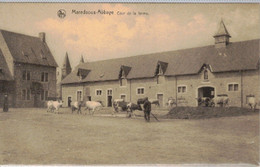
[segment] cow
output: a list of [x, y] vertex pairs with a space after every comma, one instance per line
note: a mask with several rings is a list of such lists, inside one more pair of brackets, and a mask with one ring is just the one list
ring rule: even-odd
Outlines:
[[143, 111], [142, 110], [141, 105], [139, 104], [135, 104], [130, 102], [130, 103], [127, 104], [127, 111], [126, 109], [127, 112], [126, 117], [132, 117], [132, 114], [135, 118], [135, 116], [133, 112], [135, 110]]
[[172, 105], [176, 105], [176, 100], [174, 98], [170, 97], [169, 99], [168, 97], [168, 102], [165, 104], [170, 108], [174, 106]]
[[229, 97], [226, 95], [218, 95], [218, 96], [213, 98], [212, 101], [212, 106], [216, 106], [218, 104], [222, 107], [228, 106], [228, 105], [230, 101]]
[[52, 99], [51, 101], [47, 101], [47, 112], [53, 112], [54, 110], [53, 103]]
[[206, 107], [213, 107], [215, 105], [212, 99], [213, 98], [207, 97], [198, 97], [200, 98], [196, 98], [198, 102], [199, 107], [200, 106], [204, 105]]
[[116, 99], [114, 100], [113, 101], [113, 107], [115, 112], [119, 112], [119, 110], [124, 111], [128, 110], [127, 109], [127, 106], [128, 102], [126, 102], [122, 99]]
[[155, 104], [156, 106], [160, 107], [160, 104], [158, 99], [149, 99], [149, 100], [151, 104]]
[[[89, 113], [90, 115], [93, 115], [96, 109], [101, 109], [99, 108], [103, 107], [101, 103], [97, 101], [86, 101], [86, 106], [85, 110], [88, 109], [89, 111]], [[92, 110], [92, 114], [90, 112], [90, 110]]]
[[[149, 100], [151, 104], [156, 104], [154, 105], [160, 106], [159, 101], [158, 99], [149, 99]], [[141, 98], [137, 100], [137, 104], [144, 104], [145, 100], [147, 97], [143, 98]]]
[[81, 102], [75, 101], [77, 102], [73, 102], [71, 106], [72, 113], [72, 115], [74, 111], [78, 111], [77, 112], [78, 115], [80, 113], [81, 115], [81, 112], [82, 102]]
[[63, 103], [64, 102], [59, 100], [57, 101], [51, 101], [53, 100], [47, 102], [47, 112], [50, 112], [48, 111], [53, 112], [59, 114], [59, 109], [62, 105]]
[[254, 112], [257, 104], [256, 98], [254, 96], [250, 96], [249, 98], [248, 96], [248, 104], [251, 108]]

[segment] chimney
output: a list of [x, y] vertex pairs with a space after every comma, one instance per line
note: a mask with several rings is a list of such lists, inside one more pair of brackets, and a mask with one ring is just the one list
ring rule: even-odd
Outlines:
[[45, 43], [45, 32], [40, 32], [39, 35], [40, 40], [41, 38], [41, 41]]

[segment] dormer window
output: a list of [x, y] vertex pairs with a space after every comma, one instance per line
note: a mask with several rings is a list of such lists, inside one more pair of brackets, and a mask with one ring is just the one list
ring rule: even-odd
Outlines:
[[26, 57], [28, 57], [28, 54], [24, 51], [22, 51], [22, 55]]
[[158, 84], [164, 83], [165, 79], [164, 74], [166, 71], [168, 65], [169, 64], [164, 62], [158, 61], [156, 68], [155, 74], [157, 83]]
[[[77, 77], [78, 75], [80, 80], [85, 79], [90, 71], [91, 70], [79, 68], [77, 73]], [[101, 78], [104, 76], [100, 77]]]
[[41, 49], [41, 54], [40, 52], [41, 55], [42, 60], [43, 59], [47, 59], [47, 58], [43, 51]]
[[208, 80], [208, 71], [207, 68], [204, 72], [204, 80]]
[[125, 87], [127, 83], [127, 78], [126, 78], [129, 73], [131, 69], [131, 67], [121, 65], [123, 66], [120, 67], [119, 78], [119, 83], [120, 87]]

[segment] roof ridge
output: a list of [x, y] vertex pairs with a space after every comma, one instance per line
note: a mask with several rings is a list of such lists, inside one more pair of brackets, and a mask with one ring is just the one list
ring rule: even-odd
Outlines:
[[[158, 52], [149, 53], [136, 55], [132, 56], [122, 57], [107, 59], [99, 60], [95, 61], [91, 61], [82, 63], [83, 64], [96, 63], [108, 61], [118, 60], [128, 58], [140, 57], [152, 55], [167, 53], [174, 52], [185, 51], [183, 50], [199, 49], [209, 47], [213, 47], [216, 45], [207, 45], [203, 46], [190, 48], [185, 48], [181, 49], [173, 50]], [[255, 39], [247, 40], [242, 41], [230, 42], [231, 45], [236, 43], [247, 42], [251, 41], [260, 40], [260, 38]]]
[[40, 39], [38, 36], [34, 36], [20, 33], [6, 30], [0, 29], [1, 32], [5, 32], [15, 34], [22, 36], [27, 36], [28, 37]]

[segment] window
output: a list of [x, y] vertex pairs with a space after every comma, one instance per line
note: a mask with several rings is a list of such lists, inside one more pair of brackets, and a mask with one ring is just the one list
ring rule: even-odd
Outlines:
[[96, 90], [96, 95], [102, 95], [102, 90]]
[[82, 101], [82, 91], [77, 91], [77, 101]]
[[27, 100], [30, 100], [31, 96], [31, 92], [30, 89], [27, 89]]
[[124, 94], [119, 97], [122, 99], [124, 100], [122, 101], [126, 101], [126, 94], [125, 96]]
[[186, 90], [186, 86], [178, 86], [178, 93], [184, 93], [188, 90]]
[[47, 59], [45, 55], [41, 49], [41, 58], [43, 59]]
[[121, 78], [120, 81], [120, 86], [126, 86], [127, 80], [125, 78]]
[[44, 72], [42, 72], [41, 75], [41, 81], [44, 82]]
[[30, 80], [30, 72], [27, 71], [23, 71], [22, 75], [22, 79], [25, 80]]
[[22, 100], [26, 100], [26, 90], [22, 90]]
[[48, 73], [45, 73], [45, 82], [48, 82]]
[[204, 80], [208, 80], [208, 71], [206, 69], [204, 72]]
[[25, 80], [26, 80], [26, 71], [23, 71], [22, 75], [22, 79]]
[[44, 82], [48, 82], [48, 73], [46, 73], [42, 72], [41, 75], [41, 81]]
[[41, 90], [41, 100], [44, 100], [44, 90]]
[[228, 91], [238, 91], [238, 84], [228, 84]]
[[22, 100], [30, 100], [31, 98], [31, 90], [29, 89], [23, 89], [22, 92]]
[[139, 95], [144, 94], [144, 88], [137, 88], [137, 94]]
[[112, 95], [112, 89], [108, 89], [110, 90], [107, 90], [107, 95], [110, 96]]
[[48, 100], [48, 91], [45, 91], [45, 100]]
[[27, 80], [30, 80], [30, 72], [27, 72]]

